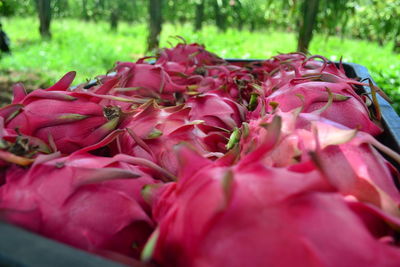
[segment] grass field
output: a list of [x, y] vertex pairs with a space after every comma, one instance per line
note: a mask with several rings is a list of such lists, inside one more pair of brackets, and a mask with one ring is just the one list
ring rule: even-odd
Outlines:
[[[0, 88], [4, 91], [13, 82], [24, 81], [30, 87], [44, 87], [55, 81], [65, 73], [74, 69], [78, 74], [75, 82], [80, 83], [99, 74], [104, 74], [107, 70], [111, 69], [116, 61], [130, 61], [135, 60], [144, 55], [147, 32], [146, 24], [131, 24], [121, 23], [117, 33], [110, 32], [108, 24], [104, 22], [94, 23], [66, 19], [53, 21], [52, 26], [53, 37], [51, 41], [42, 41], [38, 33], [38, 23], [36, 18], [12, 18], [3, 20], [4, 28], [11, 39], [13, 54], [0, 59]], [[219, 33], [214, 26], [206, 26], [201, 32], [193, 33], [191, 25], [168, 25], [164, 25], [161, 41], [162, 46], [170, 46], [169, 42], [176, 44], [177, 40], [172, 37], [178, 35], [183, 37], [189, 42], [197, 42], [206, 45], [207, 49], [223, 57], [232, 58], [256, 58], [261, 59], [268, 58], [280, 52], [293, 52], [296, 47], [296, 35], [292, 33], [269, 31], [263, 31], [253, 32], [230, 29], [225, 33]], [[400, 111], [400, 55], [392, 53], [390, 44], [382, 47], [376, 44], [360, 40], [352, 40], [321, 36], [317, 34], [313, 40], [310, 50], [311, 54], [321, 54], [332, 60], [338, 60], [342, 55], [345, 62], [353, 62], [366, 66], [376, 81], [393, 98], [396, 109]]]

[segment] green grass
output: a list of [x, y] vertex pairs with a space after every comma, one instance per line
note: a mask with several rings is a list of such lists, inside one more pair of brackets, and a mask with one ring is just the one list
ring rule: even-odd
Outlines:
[[[10, 75], [13, 82], [24, 79], [27, 73], [34, 74], [38, 85], [45, 85], [53, 82], [70, 70], [74, 70], [78, 73], [76, 83], [80, 83], [99, 74], [104, 74], [107, 70], [111, 69], [116, 61], [130, 61], [135, 60], [144, 54], [147, 31], [145, 24], [133, 24], [121, 23], [117, 33], [110, 32], [108, 23], [102, 22], [96, 23], [65, 19], [52, 21], [52, 31], [53, 37], [51, 41], [42, 41], [38, 33], [38, 23], [36, 18], [13, 18], [3, 20], [3, 24], [12, 41], [13, 56], [3, 57], [0, 61], [0, 73]], [[207, 49], [223, 57], [230, 58], [256, 58], [261, 59], [268, 58], [280, 52], [293, 52], [296, 47], [296, 35], [292, 33], [279, 32], [266, 30], [252, 33], [248, 31], [239, 32], [235, 29], [230, 29], [225, 33], [220, 33], [214, 26], [206, 26], [201, 32], [193, 33], [191, 25], [174, 25], [168, 24], [164, 26], [161, 41], [161, 46], [169, 46], [168, 42], [177, 43], [173, 36], [180, 35], [190, 42], [198, 42], [206, 45]], [[394, 105], [399, 111], [400, 107], [400, 55], [392, 53], [390, 45], [382, 47], [376, 44], [360, 40], [341, 39], [333, 36], [328, 39], [324, 36], [316, 35], [312, 41], [310, 52], [314, 54], [321, 54], [332, 60], [338, 60], [342, 55], [345, 62], [353, 62], [366, 66], [376, 81], [395, 101]]]

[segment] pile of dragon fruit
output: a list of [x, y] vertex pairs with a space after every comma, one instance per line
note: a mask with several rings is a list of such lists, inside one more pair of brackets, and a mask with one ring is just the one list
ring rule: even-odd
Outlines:
[[[69, 72], [51, 87], [26, 93], [22, 84], [15, 84], [13, 102], [0, 110], [0, 216], [2, 220], [70, 245], [126, 264], [160, 266], [291, 266], [400, 266], [400, 213], [399, 172], [382, 155], [400, 163], [400, 155], [374, 138], [382, 133], [379, 107], [376, 103], [376, 93], [384, 93], [370, 82], [347, 78], [341, 64], [336, 65], [321, 56], [309, 56], [299, 53], [281, 54], [264, 61], [245, 63], [230, 63], [209, 52], [202, 45], [181, 43], [174, 47], [160, 50], [157, 56], [132, 62], [118, 62], [112, 71], [89, 82], [72, 87], [75, 73]], [[359, 93], [360, 86], [370, 86], [372, 94]]]

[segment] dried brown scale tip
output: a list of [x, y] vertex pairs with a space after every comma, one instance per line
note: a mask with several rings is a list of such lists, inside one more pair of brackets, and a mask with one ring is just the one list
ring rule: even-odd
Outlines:
[[109, 107], [104, 107], [103, 110], [104, 115], [107, 119], [109, 121], [113, 119], [118, 118], [121, 116], [121, 108], [116, 106], [107, 106]]
[[207, 74], [207, 70], [202, 66], [198, 67], [197, 67], [194, 72], [194, 74], [196, 74], [204, 76]]
[[15, 142], [11, 144], [10, 145], [8, 151], [16, 155], [21, 156], [28, 154], [32, 149], [36, 148], [38, 147], [33, 146], [33, 147], [29, 144], [29, 140], [20, 136], [18, 136]]

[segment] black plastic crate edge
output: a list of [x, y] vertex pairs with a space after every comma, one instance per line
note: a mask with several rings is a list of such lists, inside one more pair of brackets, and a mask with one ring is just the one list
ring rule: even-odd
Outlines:
[[[386, 145], [390, 145], [390, 147], [400, 153], [400, 119], [398, 115], [391, 105], [384, 98], [377, 94], [377, 99], [381, 110], [382, 120], [385, 132], [383, 137], [387, 140], [382, 140]], [[353, 70], [356, 77], [363, 79], [371, 79], [372, 83], [378, 86], [370, 75], [366, 67], [355, 63], [344, 63], [346, 70], [346, 66], [350, 66]], [[371, 93], [371, 89], [367, 86], [363, 86], [364, 91], [367, 93]]]
[[104, 259], [98, 256], [74, 248], [30, 232], [18, 227], [8, 224], [4, 222], [0, 222], [0, 266], [15, 266], [44, 267], [48, 266], [67, 267], [121, 267], [126, 266], [116, 262]]

